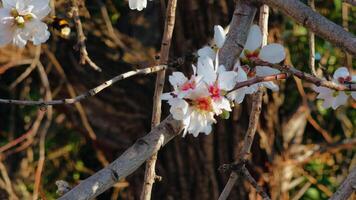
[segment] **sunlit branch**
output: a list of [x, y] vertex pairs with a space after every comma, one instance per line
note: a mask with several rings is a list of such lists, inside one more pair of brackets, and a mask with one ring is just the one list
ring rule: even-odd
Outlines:
[[135, 70], [124, 73], [117, 76], [111, 79], [106, 81], [98, 86], [84, 93], [73, 98], [62, 99], [58, 100], [46, 101], [38, 100], [40, 101], [22, 100], [0, 99], [0, 103], [9, 104], [13, 104], [31, 106], [45, 106], [67, 104], [73, 104], [77, 102], [81, 101], [89, 97], [94, 96], [102, 91], [107, 88], [111, 86], [115, 83], [121, 80], [137, 75], [144, 75], [157, 72], [166, 69], [166, 65], [159, 65], [153, 67]]

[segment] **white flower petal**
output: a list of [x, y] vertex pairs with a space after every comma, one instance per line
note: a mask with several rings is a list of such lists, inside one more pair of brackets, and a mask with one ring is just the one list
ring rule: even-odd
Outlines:
[[49, 5], [49, 0], [29, 0], [25, 1], [27, 6], [33, 6], [33, 8], [31, 12], [38, 18], [36, 19], [42, 19], [48, 15], [50, 13], [51, 9]]
[[256, 25], [252, 25], [249, 31], [249, 33], [246, 42], [244, 50], [245, 49], [251, 51], [255, 51], [257, 49], [261, 47], [262, 43], [262, 36], [261, 29]]
[[337, 81], [339, 77], [340, 78], [344, 78], [349, 76], [350, 75], [348, 69], [345, 67], [341, 67], [339, 68], [334, 72], [333, 79]]
[[223, 45], [225, 41], [226, 37], [226, 35], [223, 28], [219, 25], [215, 25], [217, 26], [214, 26], [214, 40], [218, 48], [221, 48]]
[[129, 5], [130, 9], [135, 10], [135, 9], [139, 11], [144, 10], [142, 9], [146, 8], [147, 4], [147, 0], [129, 0]]
[[266, 66], [256, 66], [256, 75], [259, 76], [266, 76], [275, 75], [281, 73], [279, 70]]
[[259, 85], [261, 84], [256, 83], [258, 84], [253, 84], [246, 88], [246, 94], [252, 94], [257, 92], [259, 88]]
[[50, 35], [47, 25], [41, 21], [37, 20], [34, 19], [29, 22], [28, 21], [25, 25], [24, 31], [27, 36], [29, 36], [29, 40], [31, 40], [32, 41], [34, 45], [40, 45], [40, 44], [45, 42], [49, 39]]
[[2, 0], [3, 6], [5, 8], [15, 8], [18, 0]]
[[348, 97], [345, 93], [346, 92], [340, 91], [339, 92], [339, 93], [335, 98], [333, 102], [332, 107], [334, 110], [338, 108], [341, 104], [342, 105], [346, 104]]
[[215, 52], [211, 47], [207, 46], [202, 47], [204, 48], [199, 49], [197, 53], [199, 57], [203, 57], [206, 56], [212, 58], [210, 59], [215, 59], [216, 52], [215, 54]]
[[275, 92], [279, 90], [279, 86], [275, 84], [275, 83], [271, 81], [266, 81], [268, 82], [263, 82], [260, 84], [267, 88], [273, 90], [271, 91]]
[[221, 90], [228, 91], [234, 88], [236, 84], [237, 74], [236, 72], [232, 71], [228, 71], [226, 72], [220, 73], [218, 76], [218, 86]]
[[324, 99], [324, 101], [322, 105], [322, 107], [324, 107], [326, 109], [330, 108], [331, 107], [332, 107], [334, 99], [333, 97], [329, 97], [329, 98]]
[[161, 96], [161, 100], [169, 100], [173, 98], [173, 95], [172, 97], [171, 92], [167, 93], [163, 93]]
[[183, 120], [185, 117], [189, 107], [189, 105], [185, 100], [174, 98], [169, 101], [170, 106], [171, 104], [170, 112], [172, 115], [174, 119], [179, 120]]
[[351, 95], [354, 100], [356, 100], [356, 92], [351, 92]]
[[182, 72], [173, 72], [172, 75], [169, 76], [169, 82], [170, 82], [172, 86], [180, 86], [187, 82], [188, 80]]
[[285, 59], [286, 55], [284, 48], [282, 45], [273, 43], [275, 44], [270, 44], [263, 47], [262, 48], [259, 55], [259, 58], [262, 60], [273, 64], [278, 63], [279, 63]]
[[240, 104], [242, 103], [246, 95], [246, 88], [241, 88], [239, 89], [234, 91], [230, 93], [229, 93], [227, 97], [230, 99], [235, 101], [235, 103]]
[[27, 45], [27, 40], [29, 39], [29, 35], [26, 33], [21, 30], [23, 29], [16, 29], [13, 35], [12, 42], [15, 45], [21, 48], [25, 47], [26, 43]]
[[214, 69], [214, 65], [212, 59], [211, 59], [208, 57], [201, 57], [199, 58], [198, 59], [197, 74], [201, 76], [202, 76], [204, 82], [205, 82], [210, 85], [211, 84], [215, 82], [216, 80], [217, 75]]

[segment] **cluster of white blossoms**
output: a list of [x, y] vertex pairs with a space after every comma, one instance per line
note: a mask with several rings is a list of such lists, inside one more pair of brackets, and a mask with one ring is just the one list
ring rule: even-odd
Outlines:
[[185, 128], [183, 136], [187, 133], [197, 136], [201, 133], [209, 134], [212, 129], [212, 124], [216, 122], [215, 116], [221, 116], [226, 117], [231, 110], [231, 106], [233, 102], [240, 103], [242, 102], [246, 94], [251, 94], [257, 91], [258, 87], [264, 86], [274, 91], [278, 91], [278, 86], [271, 82], [264, 82], [255, 84], [234, 90], [236, 84], [258, 76], [263, 76], [277, 74], [281, 72], [266, 66], [250, 66], [251, 59], [259, 59], [271, 63], [277, 63], [282, 62], [285, 58], [285, 52], [283, 46], [276, 44], [271, 44], [261, 48], [262, 40], [261, 30], [257, 25], [253, 25], [250, 29], [246, 45], [244, 50], [232, 71], [227, 71], [223, 65], [219, 65], [218, 58], [218, 52], [225, 42], [226, 34], [221, 26], [214, 26], [214, 41], [212, 46], [206, 46], [198, 51], [198, 58], [197, 67], [193, 66], [193, 74], [189, 79], [180, 72], [175, 72], [169, 77], [169, 81], [173, 87], [173, 91], [162, 95], [162, 99], [167, 101], [171, 107], [170, 111], [174, 119], [183, 121]]
[[[336, 109], [341, 105], [345, 105], [350, 95], [355, 101], [356, 99], [356, 92], [344, 91], [336, 91], [329, 88], [318, 86], [314, 86], [314, 90], [320, 94], [316, 97], [319, 99], [323, 99], [324, 101], [322, 105], [324, 108], [328, 108], [333, 107], [331, 108]], [[334, 73], [332, 81], [333, 82], [337, 84], [354, 83], [356, 83], [356, 76], [351, 75], [346, 67], [339, 67]]]
[[47, 16], [51, 10], [49, 6], [49, 0], [2, 0], [2, 4], [3, 6], [0, 10], [0, 46], [3, 46], [12, 43], [20, 47], [24, 47], [27, 43], [27, 41], [32, 41], [34, 45], [38, 45], [45, 42], [49, 39], [50, 35], [47, 25], [43, 22], [41, 20]]

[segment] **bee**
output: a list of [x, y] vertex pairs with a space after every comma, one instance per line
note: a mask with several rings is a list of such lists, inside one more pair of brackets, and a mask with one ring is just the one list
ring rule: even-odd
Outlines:
[[66, 19], [55, 16], [53, 16], [50, 24], [53, 28], [59, 31], [61, 37], [66, 38], [68, 38], [71, 32], [71, 29], [69, 23]]

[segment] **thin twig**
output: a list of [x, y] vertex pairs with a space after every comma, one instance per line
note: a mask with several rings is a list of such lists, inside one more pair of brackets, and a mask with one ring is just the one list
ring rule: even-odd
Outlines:
[[292, 66], [288, 65], [274, 64], [270, 63], [257, 59], [252, 59], [252, 63], [256, 65], [268, 66], [274, 68], [278, 69], [284, 72], [289, 73], [301, 79], [312, 83], [318, 86], [326, 87], [334, 90], [343, 91], [356, 91], [356, 83], [346, 83], [342, 85], [341, 84], [337, 84], [333, 82], [318, 78], [310, 74], [304, 72], [297, 69]]
[[78, 39], [77, 46], [78, 50], [79, 48], [80, 54], [80, 63], [83, 65], [87, 63], [87, 64], [95, 70], [100, 72], [103, 70], [93, 62], [89, 56], [88, 51], [87, 53], [86, 45], [85, 40], [86, 42], [86, 37], [84, 33], [82, 23], [79, 14], [79, 8], [77, 0], [72, 0], [72, 10], [71, 10], [77, 32], [77, 41]]
[[243, 166], [241, 172], [245, 179], [255, 188], [257, 193], [260, 194], [263, 199], [264, 200], [270, 200], [270, 197], [268, 195], [261, 186], [259, 186], [255, 179], [252, 176], [248, 170], [245, 166]]
[[8, 192], [10, 198], [9, 199], [13, 200], [17, 200], [19, 199], [13, 190], [13, 186], [10, 178], [7, 171], [6, 167], [0, 159], [0, 172], [2, 176], [2, 178], [4, 182], [4, 187], [5, 185], [4, 189]]
[[141, 69], [131, 71], [118, 75], [113, 78], [86, 92], [73, 98], [62, 99], [58, 100], [47, 101], [39, 100], [40, 101], [20, 100], [0, 99], [0, 103], [23, 105], [41, 106], [44, 107], [52, 105], [71, 104], [81, 101], [89, 97], [94, 96], [115, 83], [121, 80], [137, 75], [142, 74], [146, 75], [147, 74], [153, 73], [166, 69], [166, 65], [159, 65], [157, 66]]
[[[169, 52], [171, 44], [175, 22], [175, 16], [176, 10], [177, 0], [169, 0], [167, 5], [165, 23], [165, 27], [161, 44], [161, 48], [159, 64], [164, 65], [168, 63], [169, 56]], [[161, 142], [158, 142], [156, 148], [156, 152], [147, 160], [146, 165], [144, 180], [143, 187], [140, 198], [142, 200], [151, 200], [151, 195], [153, 184], [156, 179], [155, 167], [157, 158], [157, 152], [161, 146]], [[156, 127], [160, 123], [161, 117], [161, 103], [162, 105], [161, 96], [163, 91], [165, 79], [165, 69], [158, 72], [156, 77], [155, 90], [153, 100], [153, 110], [152, 115], [151, 128]]]

